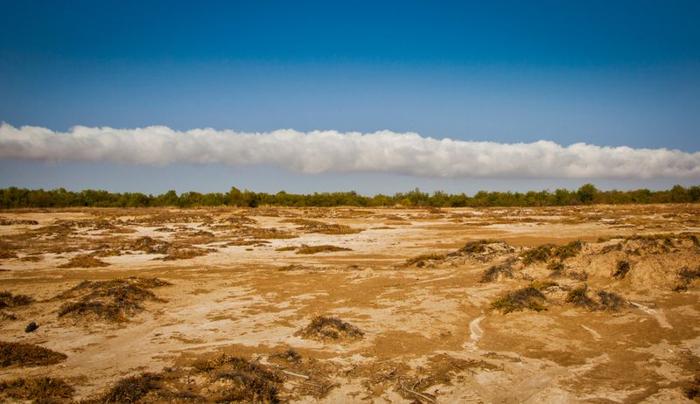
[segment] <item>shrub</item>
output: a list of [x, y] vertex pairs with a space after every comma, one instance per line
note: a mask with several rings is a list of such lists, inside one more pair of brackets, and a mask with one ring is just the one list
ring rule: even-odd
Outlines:
[[545, 244], [543, 245], [529, 249], [521, 254], [521, 257], [525, 265], [529, 265], [538, 262], [543, 262], [548, 261], [552, 254], [552, 251], [555, 246], [551, 244]]
[[521, 311], [526, 309], [536, 311], [541, 311], [546, 310], [544, 303], [547, 300], [540, 290], [532, 286], [527, 287], [510, 292], [496, 299], [491, 305], [492, 308], [501, 311], [504, 315], [515, 311]]
[[0, 341], [0, 367], [7, 367], [15, 365], [24, 366], [39, 366], [52, 365], [60, 362], [68, 358], [65, 354], [53, 351], [49, 349], [33, 344], [9, 342]]
[[318, 316], [313, 318], [310, 324], [298, 331], [296, 334], [305, 338], [321, 340], [359, 339], [363, 337], [364, 333], [360, 329], [353, 325], [343, 321], [335, 317]]
[[623, 279], [630, 270], [631, 269], [630, 264], [627, 260], [621, 260], [617, 262], [615, 270], [612, 275], [615, 279]]
[[583, 307], [592, 310], [596, 309], [597, 305], [595, 301], [589, 297], [587, 293], [588, 289], [587, 285], [583, 285], [568, 292], [567, 296], [565, 301], [579, 307]]

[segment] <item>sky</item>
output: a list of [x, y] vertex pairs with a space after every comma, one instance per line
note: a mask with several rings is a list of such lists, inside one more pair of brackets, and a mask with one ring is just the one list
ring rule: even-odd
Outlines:
[[699, 1], [547, 1], [441, 2], [413, 1], [293, 2], [23, 1], [0, 1], [0, 129], [0, 186], [87, 188], [157, 193], [167, 190], [225, 191], [233, 185], [258, 191], [312, 192], [354, 190], [364, 193], [405, 191], [414, 188], [472, 193], [478, 190], [516, 190], [573, 188], [590, 181], [603, 188], [665, 188], [675, 184], [700, 184], [700, 16]]

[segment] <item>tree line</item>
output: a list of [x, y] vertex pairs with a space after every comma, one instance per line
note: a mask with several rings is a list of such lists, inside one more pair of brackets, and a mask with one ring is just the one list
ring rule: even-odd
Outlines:
[[372, 196], [364, 196], [354, 192], [336, 192], [305, 194], [295, 194], [282, 191], [273, 194], [243, 190], [233, 187], [226, 193], [209, 193], [187, 192], [178, 194], [173, 190], [157, 195], [138, 193], [117, 193], [100, 190], [69, 191], [62, 188], [50, 190], [11, 187], [0, 189], [0, 208], [122, 207], [175, 207], [222, 206], [255, 207], [262, 205], [300, 207], [321, 207], [344, 206], [371, 207], [397, 206], [416, 207], [498, 207], [521, 206], [555, 206], [601, 204], [700, 203], [700, 186], [685, 187], [677, 185], [668, 190], [654, 191], [643, 189], [624, 191], [614, 190], [602, 191], [589, 183], [575, 190], [562, 189], [524, 192], [494, 192], [480, 191], [470, 197], [464, 193], [454, 194], [438, 191], [431, 194], [415, 189], [409, 192], [390, 195], [379, 194]]

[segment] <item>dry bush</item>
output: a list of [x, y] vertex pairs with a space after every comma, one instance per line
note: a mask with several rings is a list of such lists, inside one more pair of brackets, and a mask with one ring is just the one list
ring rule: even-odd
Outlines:
[[160, 382], [162, 378], [158, 374], [150, 373], [144, 373], [127, 377], [118, 381], [115, 386], [110, 389], [99, 401], [105, 403], [136, 403], [150, 392], [161, 388]]
[[586, 308], [590, 310], [594, 310], [598, 307], [596, 302], [588, 296], [588, 289], [587, 285], [583, 285], [568, 292], [565, 301], [574, 305], [578, 307]]
[[426, 266], [427, 263], [438, 261], [442, 261], [446, 259], [447, 255], [445, 254], [432, 253], [423, 254], [418, 256], [407, 259], [403, 265], [408, 266], [414, 265], [420, 268]]
[[546, 299], [543, 293], [538, 288], [531, 286], [530, 286], [509, 292], [493, 301], [491, 304], [491, 308], [501, 311], [504, 315], [516, 311], [521, 311], [526, 309], [536, 311], [541, 311], [546, 310], [544, 303]]
[[167, 249], [167, 255], [161, 258], [155, 258], [155, 260], [170, 261], [174, 260], [189, 259], [209, 254], [213, 250], [204, 248], [194, 247], [190, 247], [172, 246]]
[[629, 262], [625, 260], [619, 260], [616, 265], [615, 269], [612, 274], [612, 277], [616, 279], [623, 279], [629, 271], [630, 271], [631, 267]]
[[697, 400], [700, 396], [700, 375], [696, 375], [694, 379], [690, 382], [686, 383], [682, 390], [685, 397], [690, 400]]
[[24, 367], [31, 366], [41, 366], [52, 365], [60, 362], [68, 358], [65, 354], [53, 351], [49, 349], [33, 344], [0, 341], [0, 367], [7, 367], [16, 365]]
[[171, 245], [168, 241], [154, 239], [148, 236], [144, 236], [139, 238], [135, 240], [129, 245], [129, 249], [135, 251], [140, 251], [144, 252], [148, 254], [167, 254]]
[[552, 254], [554, 257], [558, 258], [563, 261], [563, 260], [574, 257], [580, 253], [583, 246], [583, 242], [579, 240], [576, 240], [561, 246], [555, 248]]
[[677, 272], [678, 284], [672, 290], [679, 292], [683, 291], [687, 291], [689, 287], [693, 282], [695, 280], [700, 278], [700, 267], [694, 270], [685, 267]]
[[510, 259], [503, 263], [492, 266], [485, 271], [482, 275], [480, 282], [483, 283], [491, 282], [499, 279], [500, 278], [513, 278], [513, 266], [516, 260]]
[[625, 301], [622, 297], [617, 294], [612, 292], [608, 292], [604, 290], [599, 290], [597, 294], [599, 300], [599, 304], [598, 308], [601, 310], [613, 311], [617, 311], [625, 305]]
[[305, 338], [323, 341], [334, 340], [349, 340], [360, 339], [365, 335], [359, 328], [349, 323], [343, 321], [335, 317], [319, 316], [315, 316], [307, 326], [299, 330], [295, 335]]
[[429, 358], [425, 368], [420, 367], [416, 376], [409, 377], [405, 376], [398, 378], [396, 389], [401, 396], [414, 402], [436, 402], [438, 398], [431, 394], [424, 391], [434, 386], [448, 386], [453, 384], [453, 379], [459, 375], [477, 369], [497, 370], [498, 367], [488, 362], [481, 360], [466, 359], [456, 358], [447, 354], [442, 353]]
[[296, 254], [306, 254], [304, 255], [326, 252], [348, 251], [352, 251], [350, 248], [340, 247], [332, 245], [320, 245], [314, 246], [302, 245], [297, 249]]
[[268, 360], [283, 373], [296, 376], [292, 380], [301, 382], [295, 383], [292, 391], [301, 396], [311, 396], [317, 399], [325, 397], [332, 389], [338, 385], [330, 380], [329, 376], [334, 372], [335, 366], [326, 362], [321, 362], [311, 358], [305, 358], [292, 348], [268, 356]]
[[8, 381], [0, 382], [0, 397], [3, 401], [12, 399], [15, 400], [31, 400], [35, 403], [42, 403], [44, 404], [68, 401], [73, 397], [74, 392], [74, 388], [61, 379], [48, 377], [41, 377], [37, 378], [20, 378]]
[[0, 218], [0, 226], [17, 225], [36, 225], [40, 224], [35, 220], [27, 219], [16, 219]]
[[18, 319], [18, 317], [13, 313], [7, 311], [1, 310], [0, 311], [0, 321], [13, 321]]
[[330, 224], [318, 221], [299, 218], [292, 219], [288, 219], [282, 222], [297, 224], [299, 226], [297, 230], [301, 230], [312, 233], [317, 233], [334, 235], [359, 233], [363, 229], [356, 229], [346, 225], [338, 224]]
[[131, 278], [102, 281], [84, 281], [70, 290], [64, 292], [55, 298], [60, 299], [72, 299], [59, 307], [58, 317], [70, 316], [79, 319], [88, 319], [95, 318], [115, 322], [125, 321], [144, 310], [142, 303], [146, 301], [162, 301], [152, 292], [148, 289], [165, 286], [170, 284], [157, 278], [143, 278], [131, 277]]
[[30, 296], [20, 294], [18, 295], [14, 295], [8, 291], [2, 291], [0, 294], [0, 308], [10, 308], [29, 305], [34, 301]]
[[286, 231], [274, 228], [266, 228], [244, 227], [240, 232], [243, 236], [255, 239], [289, 239], [299, 237], [296, 234]]
[[82, 268], [105, 267], [110, 265], [110, 264], [100, 260], [94, 256], [90, 254], [86, 254], [84, 255], [79, 255], [72, 258], [67, 263], [57, 266], [60, 268]]
[[552, 252], [555, 247], [553, 244], [545, 244], [525, 251], [520, 255], [525, 266], [538, 262], [547, 262], [552, 255]]

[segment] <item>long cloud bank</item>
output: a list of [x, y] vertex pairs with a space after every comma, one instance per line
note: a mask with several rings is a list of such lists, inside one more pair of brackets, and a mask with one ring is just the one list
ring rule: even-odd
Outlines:
[[292, 130], [279, 130], [261, 133], [244, 133], [227, 130], [201, 129], [178, 131], [160, 125], [134, 129], [115, 129], [107, 127], [74, 127], [68, 132], [56, 132], [46, 128], [31, 126], [15, 127], [4, 122], [0, 127], [0, 159], [30, 159], [52, 161], [107, 161], [123, 163], [155, 165], [178, 163], [245, 165], [264, 164], [277, 166], [303, 173], [346, 172], [384, 172], [433, 177], [597, 178], [700, 178], [700, 152], [691, 153], [666, 149], [638, 149], [627, 147], [604, 147], [580, 143], [565, 146], [549, 141], [511, 144], [429, 138], [413, 133], [398, 133], [387, 131], [368, 133], [325, 131], [300, 132]]

